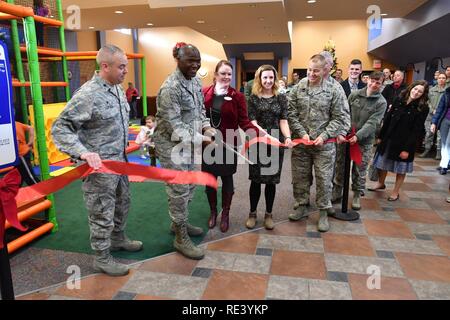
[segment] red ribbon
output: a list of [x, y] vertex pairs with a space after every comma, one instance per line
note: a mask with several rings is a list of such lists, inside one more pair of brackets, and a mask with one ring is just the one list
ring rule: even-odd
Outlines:
[[14, 169], [4, 176], [0, 181], [0, 249], [3, 248], [4, 234], [4, 229], [6, 220], [9, 221], [12, 226], [24, 232], [27, 228], [23, 227], [19, 221], [17, 215], [17, 207], [15, 198], [19, 190], [21, 182], [21, 176], [18, 170]]
[[120, 161], [103, 160], [100, 169], [95, 170], [87, 164], [83, 164], [64, 174], [28, 187], [21, 188], [16, 198], [17, 202], [21, 205], [37, 200], [49, 194], [56, 192], [77, 179], [81, 178], [93, 173], [104, 173], [124, 175], [130, 176], [130, 181], [141, 182], [147, 179], [158, 181], [163, 181], [172, 184], [189, 184], [206, 185], [217, 189], [217, 181], [215, 177], [209, 173], [203, 172], [181, 171], [151, 167], [132, 163], [118, 162]]
[[[268, 138], [269, 137], [265, 136], [261, 137], [256, 137], [245, 143], [244, 147], [241, 154], [245, 155], [250, 146], [256, 143], [263, 143], [277, 147], [288, 147], [287, 143], [282, 143]], [[359, 145], [356, 143], [350, 146], [350, 154], [351, 160], [355, 162], [358, 165], [360, 165], [362, 161], [362, 156], [361, 151]], [[294, 147], [300, 144], [307, 145], [314, 145], [314, 141], [299, 138], [291, 141]], [[345, 141], [348, 142], [355, 134], [354, 127], [351, 134], [350, 134], [345, 137]], [[329, 143], [335, 143], [337, 138], [331, 138], [323, 142], [324, 144]]]

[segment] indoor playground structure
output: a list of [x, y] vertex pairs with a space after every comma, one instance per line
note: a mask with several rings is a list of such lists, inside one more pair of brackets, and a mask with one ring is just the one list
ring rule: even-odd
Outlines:
[[[67, 52], [65, 42], [64, 19], [61, 0], [55, 0], [57, 19], [42, 17], [35, 14], [32, 8], [15, 4], [13, 0], [0, 1], [0, 21], [6, 21], [10, 23], [13, 52], [11, 59], [14, 63], [15, 74], [16, 78], [12, 82], [14, 88], [18, 89], [19, 93], [16, 103], [20, 103], [23, 123], [30, 124], [35, 128], [36, 146], [34, 153], [34, 159], [39, 163], [41, 179], [46, 180], [70, 170], [67, 166], [69, 162], [68, 156], [59, 152], [53, 143], [50, 132], [53, 122], [63, 109], [71, 97], [69, 82], [69, 76], [68, 61], [83, 61], [96, 59], [97, 51], [79, 52]], [[40, 236], [50, 231], [56, 232], [58, 228], [54, 196], [49, 194], [47, 197], [31, 203], [18, 203], [18, 216], [20, 221], [24, 221], [46, 210], [45, 223], [14, 240], [8, 243], [8, 252], [11, 253]], [[46, 28], [57, 28], [59, 37], [59, 49], [42, 47], [37, 46], [35, 22], [43, 23]], [[146, 83], [146, 60], [143, 54], [133, 53], [127, 53], [128, 59], [139, 59], [141, 67], [142, 102], [143, 114], [147, 116]], [[53, 64], [52, 70], [54, 79], [58, 76], [56, 64], [61, 63], [63, 80], [57, 81], [41, 81], [41, 66], [44, 62]], [[43, 104], [43, 88], [53, 88], [55, 97], [59, 98], [57, 88], [64, 88], [64, 98], [56, 103]], [[50, 174], [50, 165], [65, 162], [65, 167]], [[140, 147], [132, 143], [126, 152], [132, 152]], [[23, 27], [24, 43], [20, 42], [20, 23]], [[27, 87], [31, 96], [31, 104], [28, 109], [27, 100]], [[29, 81], [25, 79], [25, 71], [28, 71]], [[12, 227], [6, 221], [6, 229]], [[27, 68], [23, 65], [27, 63]]]

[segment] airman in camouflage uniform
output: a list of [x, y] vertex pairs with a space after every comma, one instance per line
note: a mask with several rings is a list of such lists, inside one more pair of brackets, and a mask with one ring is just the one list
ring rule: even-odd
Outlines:
[[316, 181], [316, 204], [320, 211], [320, 217], [318, 225], [318, 231], [328, 231], [327, 209], [331, 207], [331, 183], [335, 154], [335, 145], [331, 143], [324, 143], [327, 139], [336, 137], [338, 133], [349, 126], [348, 115], [344, 109], [345, 103], [345, 98], [337, 88], [323, 78], [325, 63], [325, 59], [319, 55], [314, 55], [309, 62], [308, 77], [301, 80], [299, 84], [292, 88], [289, 97], [289, 126], [294, 136], [315, 142], [313, 146], [298, 145], [293, 149], [291, 161], [292, 169], [292, 181], [295, 200], [299, 205], [295, 213], [289, 215], [290, 219], [295, 221], [307, 216], [306, 207], [309, 200], [310, 188], [309, 184], [312, 174], [313, 165]]
[[[128, 126], [129, 106], [121, 84], [127, 72], [127, 58], [121, 49], [112, 45], [106, 45], [98, 52], [97, 61], [100, 67], [91, 80], [87, 82], [78, 90], [54, 123], [52, 129], [53, 140], [60, 150], [75, 159], [85, 160], [92, 168], [97, 169], [101, 166], [101, 160], [113, 160], [127, 162], [126, 149], [128, 141]], [[115, 276], [128, 274], [128, 267], [115, 261], [110, 254], [110, 250], [116, 250], [137, 251], [142, 249], [142, 242], [129, 240], [124, 232], [130, 204], [129, 184], [128, 177], [119, 175], [94, 173], [86, 177], [83, 183], [84, 200], [89, 214], [90, 237], [92, 249], [97, 253], [94, 262], [94, 269]]]
[[[352, 125], [355, 129], [355, 135], [348, 140], [351, 145], [357, 143], [360, 148], [362, 156], [361, 164], [357, 165], [353, 162], [351, 163], [352, 167], [352, 189], [354, 193], [352, 204], [352, 209], [357, 210], [361, 209], [360, 199], [361, 193], [365, 188], [367, 169], [369, 163], [372, 156], [372, 149], [376, 131], [382, 119], [387, 106], [386, 100], [381, 94], [380, 90], [383, 84], [384, 76], [383, 72], [373, 72], [369, 77], [369, 81], [366, 87], [351, 93], [348, 99], [352, 112]], [[332, 195], [341, 194], [344, 186], [344, 172], [341, 170], [335, 172]], [[344, 135], [340, 135], [336, 138], [342, 142], [345, 141]], [[344, 157], [344, 165], [345, 163], [345, 155]]]
[[[180, 46], [175, 47], [173, 54], [178, 62], [178, 68], [166, 80], [161, 87], [157, 96], [157, 108], [156, 119], [157, 125], [153, 136], [157, 155], [163, 168], [185, 171], [193, 171], [199, 169], [194, 157], [196, 152], [201, 150], [202, 141], [212, 141], [202, 134], [202, 128], [210, 133], [214, 132], [206, 115], [204, 105], [204, 101], [200, 79], [195, 76], [201, 65], [200, 54], [197, 48], [191, 45]], [[174, 241], [174, 248], [187, 257], [194, 259], [201, 259], [205, 256], [202, 249], [194, 245], [188, 235], [202, 235], [202, 229], [188, 224], [188, 205], [194, 194], [195, 185], [167, 184], [166, 189], [168, 197], [169, 214], [172, 221], [171, 229], [175, 232], [176, 237]]]

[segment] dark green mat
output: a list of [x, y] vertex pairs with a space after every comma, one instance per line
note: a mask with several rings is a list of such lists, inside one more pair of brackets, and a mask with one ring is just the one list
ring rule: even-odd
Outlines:
[[[113, 253], [114, 256], [129, 259], [142, 260], [174, 251], [172, 244], [174, 236], [169, 231], [170, 223], [165, 184], [153, 182], [131, 183], [131, 208], [127, 222], [126, 232], [130, 238], [144, 241], [144, 250], [136, 253], [120, 252]], [[89, 238], [89, 231], [86, 207], [85, 209], [81, 188], [81, 181], [77, 181], [55, 194], [55, 198], [59, 228], [58, 232], [44, 236], [32, 244], [36, 247], [66, 251], [92, 254]], [[190, 223], [203, 228], [206, 234], [208, 229], [207, 222], [209, 215], [209, 208], [203, 186], [197, 186], [195, 196], [189, 207], [190, 214], [189, 219]], [[202, 241], [203, 236], [191, 238], [197, 244]]]

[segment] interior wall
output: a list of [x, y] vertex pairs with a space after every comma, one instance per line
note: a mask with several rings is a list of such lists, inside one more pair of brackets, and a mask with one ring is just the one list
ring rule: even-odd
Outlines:
[[[111, 30], [105, 32], [105, 39], [107, 44], [112, 44], [117, 46], [127, 53], [133, 53], [133, 41], [131, 33], [129, 34], [124, 34], [120, 32]], [[123, 87], [126, 89], [128, 86], [128, 82], [134, 83], [134, 65], [133, 60], [128, 60], [128, 72], [123, 83]]]
[[96, 32], [94, 31], [78, 31], [77, 34], [78, 50], [81, 51], [94, 51], [98, 50]]
[[147, 92], [148, 96], [156, 96], [160, 87], [165, 80], [176, 68], [176, 61], [172, 55], [172, 49], [177, 42], [183, 42], [190, 43], [196, 46], [201, 53], [202, 63], [202, 68], [206, 69], [208, 73], [202, 80], [204, 86], [212, 84], [213, 76], [215, 67], [218, 61], [227, 57], [224, 50], [222, 44], [198, 32], [186, 27], [171, 27], [169, 28], [148, 28], [139, 30], [139, 53], [143, 53], [147, 58], [147, 65], [146, 69], [147, 75]]
[[[361, 60], [363, 64], [363, 70], [373, 70], [373, 60], [376, 58], [367, 54], [368, 36], [368, 29], [365, 20], [337, 20], [335, 21], [306, 21], [308, 22], [298, 21], [293, 23], [292, 42], [292, 58], [289, 64], [289, 81], [292, 81], [292, 70], [298, 68], [307, 68], [307, 64], [311, 56], [322, 51], [325, 45], [329, 39], [333, 40], [335, 45], [338, 68], [342, 69], [344, 79], [348, 77], [348, 67], [352, 59], [357, 58]], [[382, 61], [382, 68], [387, 67], [395, 70], [395, 67], [386, 61]]]

